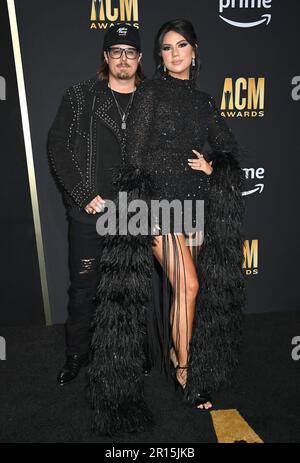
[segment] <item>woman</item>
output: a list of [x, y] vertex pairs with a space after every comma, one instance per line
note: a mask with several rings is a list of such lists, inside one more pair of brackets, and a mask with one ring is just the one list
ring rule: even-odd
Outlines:
[[[164, 297], [162, 324], [156, 316], [157, 330], [160, 335], [166, 365], [170, 357], [176, 384], [182, 389], [185, 399], [198, 408], [209, 409], [213, 406], [210, 393], [229, 383], [233, 371], [237, 363], [242, 308], [244, 303], [244, 283], [241, 227], [243, 216], [243, 203], [241, 193], [243, 175], [237, 160], [237, 145], [232, 133], [219, 113], [212, 97], [197, 89], [197, 79], [200, 63], [196, 37], [192, 24], [185, 20], [173, 20], [163, 25], [157, 35], [155, 48], [158, 70], [156, 78], [141, 85], [136, 93], [129, 126], [123, 166], [118, 178], [119, 191], [127, 191], [129, 201], [143, 198], [149, 205], [152, 200], [178, 200], [182, 206], [185, 200], [192, 200], [192, 220], [190, 228], [177, 228], [185, 222], [186, 209], [178, 220], [174, 213], [168, 229], [164, 230], [163, 223], [159, 215], [151, 235], [108, 236], [100, 267], [101, 278], [98, 289], [98, 308], [95, 319], [89, 380], [92, 403], [94, 411], [93, 431], [106, 434], [143, 429], [153, 420], [143, 397], [143, 337], [146, 330], [146, 309], [151, 293], [151, 277], [153, 270], [153, 254], [161, 265], [165, 274], [164, 293], [166, 297], [169, 282], [171, 289], [171, 298]], [[204, 200], [205, 214], [205, 237], [202, 243], [201, 228], [195, 228], [197, 200]], [[212, 152], [204, 157], [202, 150], [207, 141]]]

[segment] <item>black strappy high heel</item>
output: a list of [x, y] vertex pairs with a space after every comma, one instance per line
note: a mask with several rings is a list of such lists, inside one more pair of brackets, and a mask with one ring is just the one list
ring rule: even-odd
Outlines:
[[[199, 409], [203, 410], [209, 410], [213, 408], [213, 404], [212, 399], [209, 393], [205, 391], [201, 391], [203, 392], [197, 393], [197, 394], [193, 401], [193, 405], [198, 408], [201, 404], [204, 407]], [[180, 366], [179, 364], [174, 368], [174, 372], [173, 379], [174, 379], [175, 391], [177, 391], [179, 386], [183, 393], [186, 386], [186, 382], [183, 384], [180, 383], [177, 376], [177, 370], [182, 369], [186, 369], [189, 367], [185, 366]], [[212, 406], [208, 408], [205, 408], [204, 406], [206, 402], [210, 402]]]

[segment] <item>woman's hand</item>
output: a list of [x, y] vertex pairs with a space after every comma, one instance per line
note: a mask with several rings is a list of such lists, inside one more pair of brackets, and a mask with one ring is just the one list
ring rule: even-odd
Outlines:
[[197, 159], [188, 159], [188, 163], [191, 168], [195, 170], [199, 170], [204, 172], [208, 175], [212, 174], [213, 168], [210, 166], [212, 165], [212, 161], [208, 162], [205, 160], [204, 155], [200, 153], [195, 150], [192, 150], [193, 152], [197, 157]]

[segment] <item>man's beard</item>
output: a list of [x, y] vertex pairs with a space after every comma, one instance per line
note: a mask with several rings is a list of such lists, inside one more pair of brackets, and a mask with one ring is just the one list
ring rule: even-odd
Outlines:
[[117, 78], [121, 80], [127, 80], [131, 77], [128, 71], [124, 69], [124, 70], [119, 71], [117, 74]]
[[127, 80], [131, 78], [131, 75], [129, 71], [130, 68], [129, 67], [125, 67], [117, 70], [117, 78], [121, 80]]

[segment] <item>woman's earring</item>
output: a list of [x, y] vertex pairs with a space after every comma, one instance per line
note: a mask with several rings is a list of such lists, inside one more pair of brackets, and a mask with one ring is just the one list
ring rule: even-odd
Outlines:
[[164, 69], [164, 73], [166, 73], [166, 68], [165, 63], [163, 69]]
[[192, 57], [192, 67], [195, 67], [195, 57]]

